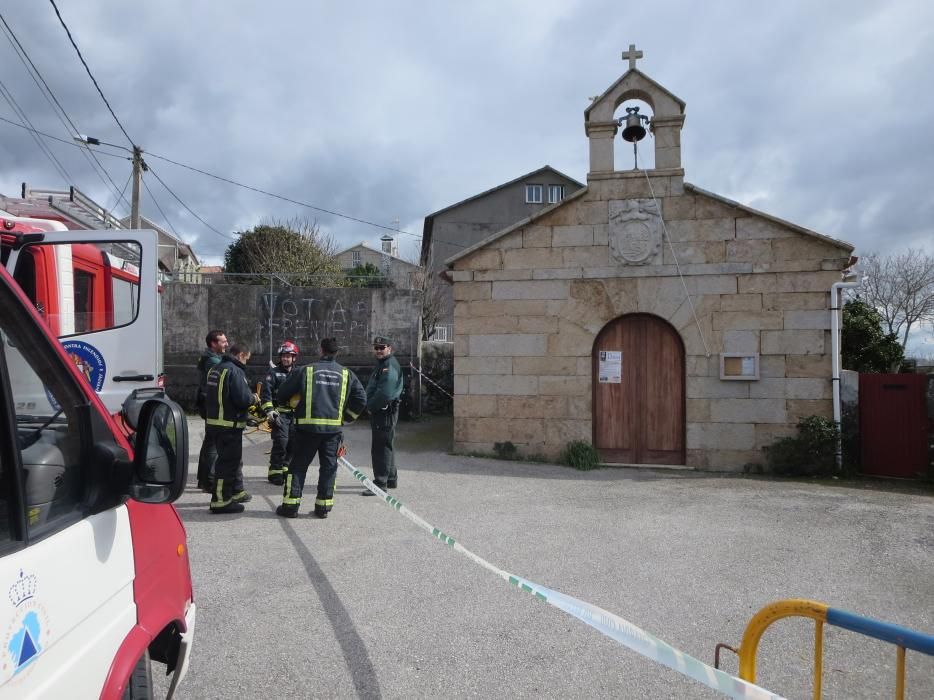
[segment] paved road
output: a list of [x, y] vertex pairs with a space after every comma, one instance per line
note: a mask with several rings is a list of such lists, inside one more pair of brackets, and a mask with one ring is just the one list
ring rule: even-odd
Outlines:
[[[361, 486], [341, 469], [334, 512], [325, 522], [309, 516], [313, 487], [299, 519], [285, 520], [273, 515], [281, 494], [264, 480], [268, 436], [253, 435], [245, 450], [245, 475], [254, 499], [240, 516], [209, 516], [206, 497], [191, 487], [177, 504], [187, 526], [198, 613], [196, 648], [181, 698], [386, 698], [547, 697], [684, 698], [720, 696], [666, 668], [645, 660], [560, 611], [521, 592], [428, 535], [378, 499], [360, 497]], [[934, 633], [934, 499], [930, 495], [683, 472], [605, 469], [583, 474], [557, 465], [514, 463], [447, 455], [448, 422], [401, 425], [399, 500], [469, 549], [507, 571], [610, 610], [686, 652], [711, 663], [716, 642], [739, 643], [745, 623], [762, 605], [780, 598], [803, 597]], [[891, 697], [894, 690], [894, 648], [828, 627], [825, 645], [825, 697]], [[812, 622], [781, 621], [767, 633], [759, 650], [760, 683], [789, 697], [810, 697]], [[934, 659], [909, 653], [908, 698], [934, 697]], [[350, 461], [369, 472], [369, 431], [361, 424], [346, 431]], [[194, 460], [201, 443], [197, 420], [190, 431]]]

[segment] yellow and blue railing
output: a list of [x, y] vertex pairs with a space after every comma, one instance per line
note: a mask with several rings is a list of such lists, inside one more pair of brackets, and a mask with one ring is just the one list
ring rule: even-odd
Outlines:
[[747, 624], [739, 649], [721, 643], [716, 646], [715, 667], [719, 668], [720, 650], [726, 648], [739, 656], [739, 678], [754, 684], [756, 680], [756, 659], [759, 642], [767, 628], [778, 620], [789, 617], [808, 617], [815, 620], [813, 698], [817, 700], [821, 698], [823, 667], [823, 636], [825, 624], [855, 632], [896, 646], [896, 700], [903, 700], [905, 696], [906, 651], [911, 650], [934, 657], [934, 635], [923, 633], [897, 625], [858, 615], [847, 611], [829, 607], [825, 604], [805, 599], [789, 599], [775, 602], [761, 609]]

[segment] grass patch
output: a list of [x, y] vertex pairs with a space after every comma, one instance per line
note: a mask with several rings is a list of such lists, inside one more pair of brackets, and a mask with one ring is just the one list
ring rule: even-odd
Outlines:
[[568, 443], [562, 452], [560, 458], [561, 463], [581, 471], [588, 471], [598, 468], [600, 464], [600, 458], [596, 449], [591, 443], [581, 440], [577, 440]]

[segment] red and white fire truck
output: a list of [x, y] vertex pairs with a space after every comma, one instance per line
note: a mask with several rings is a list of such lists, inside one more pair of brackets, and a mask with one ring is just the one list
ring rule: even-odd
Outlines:
[[[0, 679], [0, 698], [93, 697], [149, 697], [152, 660], [167, 665], [171, 697], [188, 666], [195, 616], [185, 530], [172, 502], [182, 493], [187, 475], [188, 449], [187, 421], [180, 407], [158, 390], [161, 373], [161, 324], [157, 268], [158, 242], [154, 231], [67, 230], [60, 222], [19, 218], [0, 211], [0, 493]], [[127, 400], [133, 389], [149, 387], [149, 395]]]
[[[85, 372], [111, 413], [118, 413], [126, 396], [137, 388], [161, 387], [164, 383], [162, 348], [161, 305], [159, 301], [157, 280], [152, 289], [140, 287], [140, 247], [129, 241], [103, 242], [104, 231], [71, 231], [60, 221], [14, 216], [0, 209], [0, 260], [48, 324], [53, 335], [60, 338], [74, 360]], [[22, 244], [42, 236], [47, 245], [31, 246]]]

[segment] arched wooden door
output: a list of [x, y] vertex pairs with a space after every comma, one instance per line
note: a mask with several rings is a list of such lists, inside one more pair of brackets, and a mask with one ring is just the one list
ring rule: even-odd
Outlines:
[[685, 464], [685, 355], [682, 341], [676, 330], [664, 320], [648, 314], [632, 314], [615, 319], [602, 329], [595, 341], [592, 354], [593, 400], [593, 442], [604, 462], [634, 464]]

